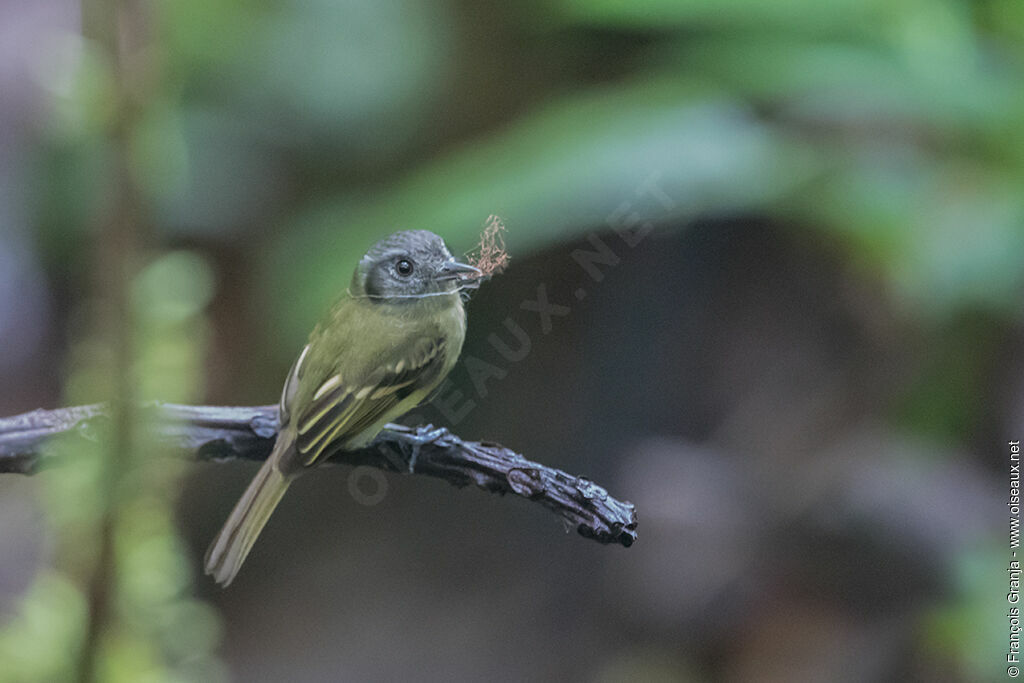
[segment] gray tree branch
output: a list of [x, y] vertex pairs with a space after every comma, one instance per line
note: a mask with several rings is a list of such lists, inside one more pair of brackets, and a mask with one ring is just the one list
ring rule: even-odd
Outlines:
[[[494, 443], [465, 441], [445, 430], [414, 429], [391, 424], [370, 446], [359, 450], [334, 452], [327, 462], [404, 472], [443, 479], [460, 488], [472, 483], [485, 491], [502, 494], [511, 493], [536, 502], [557, 514], [584, 536], [605, 544], [616, 543], [628, 547], [637, 539], [637, 519], [634, 504], [615, 499], [602, 487], [590, 481], [529, 460], [515, 452]], [[278, 431], [276, 406], [242, 407], [223, 407], [150, 404], [143, 408], [144, 423], [151, 425], [159, 442], [196, 461], [263, 460], [269, 455]], [[85, 439], [96, 439], [97, 423], [112, 419], [107, 405], [94, 405], [50, 410], [40, 410], [0, 420], [0, 473], [31, 474], [56, 464], [59, 459], [43, 447], [46, 440], [57, 435], [77, 434]]]

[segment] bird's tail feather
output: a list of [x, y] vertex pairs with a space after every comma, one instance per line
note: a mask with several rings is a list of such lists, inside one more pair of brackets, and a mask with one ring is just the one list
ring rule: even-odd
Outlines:
[[283, 474], [279, 468], [280, 454], [278, 448], [264, 463], [236, 505], [222, 528], [207, 550], [204, 570], [223, 586], [228, 586], [237, 574], [257, 538], [287, 489], [293, 477]]

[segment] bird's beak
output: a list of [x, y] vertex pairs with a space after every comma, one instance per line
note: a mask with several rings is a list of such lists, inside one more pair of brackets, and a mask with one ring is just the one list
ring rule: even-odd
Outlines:
[[449, 260], [440, 267], [438, 279], [444, 281], [455, 280], [464, 285], [477, 283], [483, 276], [482, 271], [476, 267], [453, 260]]

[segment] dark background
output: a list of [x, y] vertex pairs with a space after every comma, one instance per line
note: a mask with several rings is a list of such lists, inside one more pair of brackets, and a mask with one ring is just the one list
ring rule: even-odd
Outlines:
[[[82, 7], [62, 0], [0, 2], [0, 415], [95, 401], [110, 395], [101, 288], [106, 196], [117, 191], [115, 159], [125, 162], [141, 206], [134, 218], [140, 241], [130, 293], [136, 324], [132, 365], [139, 398], [233, 405], [272, 404], [294, 355], [369, 243], [396, 229], [433, 229], [458, 253], [471, 249], [490, 213], [506, 222], [513, 266], [473, 295], [464, 354], [492, 364], [495, 375], [480, 386], [459, 365], [449, 387], [474, 405], [455, 425], [433, 405], [417, 415], [469, 438], [501, 441], [531, 458], [590, 478], [638, 506], [640, 540], [631, 548], [605, 547], [578, 537], [536, 504], [391, 474], [379, 505], [360, 504], [346, 468], [331, 468], [298, 480], [272, 519], [235, 584], [221, 592], [201, 572], [201, 555], [256, 468], [250, 464], [182, 465], [143, 446], [111, 498], [103, 490], [103, 448], [72, 446], [82, 464], [0, 481], [0, 681], [51, 681], [75, 677], [82, 647], [96, 647], [101, 680], [976, 681], [1006, 677], [1009, 441], [1024, 436], [1021, 294], [1024, 290], [1024, 6], [1015, 0], [821, 3], [754, 0], [494, 2], [185, 0], [126, 6], [133, 108], [119, 139], [117, 78], [95, 43], [80, 39]], [[109, 613], [98, 645], [86, 645], [98, 543], [106, 532], [116, 547]], [[596, 283], [572, 255], [597, 239], [619, 259]], [[513, 341], [503, 323], [510, 317], [530, 336], [529, 354], [515, 363], [502, 358], [487, 337]], [[539, 315], [520, 306], [541, 288], [570, 311], [544, 330]], [[633, 247], [616, 232], [627, 225], [646, 236]]]

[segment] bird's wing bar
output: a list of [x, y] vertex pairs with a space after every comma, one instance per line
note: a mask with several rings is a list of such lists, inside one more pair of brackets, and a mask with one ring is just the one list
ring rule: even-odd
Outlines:
[[289, 420], [291, 409], [291, 405], [298, 390], [300, 380], [304, 371], [303, 363], [309, 351], [309, 345], [307, 344], [302, 351], [293, 364], [289, 372], [285, 383], [282, 392], [279, 405], [279, 420], [282, 425], [286, 424]]

